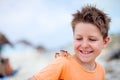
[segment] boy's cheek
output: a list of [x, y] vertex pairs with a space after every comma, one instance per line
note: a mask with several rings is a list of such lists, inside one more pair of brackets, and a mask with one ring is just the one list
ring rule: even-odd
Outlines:
[[79, 52], [79, 47], [78, 46], [74, 46], [74, 52], [77, 53]]
[[79, 45], [76, 41], [74, 44], [74, 48], [75, 50], [79, 48]]

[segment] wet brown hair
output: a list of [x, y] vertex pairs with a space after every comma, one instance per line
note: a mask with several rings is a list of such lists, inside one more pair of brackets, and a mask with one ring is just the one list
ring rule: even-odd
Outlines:
[[94, 25], [97, 26], [97, 27], [100, 31], [104, 39], [108, 36], [109, 24], [111, 20], [107, 15], [107, 14], [100, 10], [96, 8], [96, 6], [87, 5], [85, 6], [80, 10], [82, 11], [78, 10], [77, 11], [74, 15], [73, 13], [73, 19], [71, 23], [72, 25], [73, 33], [74, 31], [76, 23], [77, 24], [81, 22], [85, 23], [89, 23]]

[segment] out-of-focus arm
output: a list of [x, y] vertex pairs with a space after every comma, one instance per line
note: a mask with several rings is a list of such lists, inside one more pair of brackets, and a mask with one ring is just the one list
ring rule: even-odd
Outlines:
[[29, 80], [36, 80], [34, 76], [33, 76], [28, 79]]

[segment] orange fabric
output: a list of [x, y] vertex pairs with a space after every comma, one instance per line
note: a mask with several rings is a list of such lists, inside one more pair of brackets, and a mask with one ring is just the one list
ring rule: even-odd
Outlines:
[[68, 57], [58, 57], [50, 64], [38, 73], [33, 76], [37, 79], [35, 80], [105, 80], [105, 73], [103, 68], [100, 64], [96, 63], [97, 65], [96, 64], [96, 69], [93, 71], [88, 71], [82, 68], [78, 62], [74, 60], [71, 56], [66, 56]]

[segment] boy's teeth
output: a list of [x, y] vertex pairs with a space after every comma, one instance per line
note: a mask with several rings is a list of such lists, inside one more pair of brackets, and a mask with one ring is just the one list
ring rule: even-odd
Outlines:
[[84, 51], [80, 50], [81, 53], [84, 54], [89, 54], [93, 51]]
[[88, 52], [83, 52], [86, 54], [88, 54]]
[[83, 54], [89, 54], [91, 52], [83, 52]]

